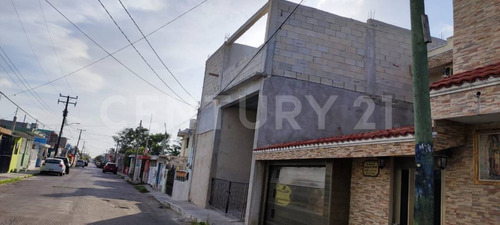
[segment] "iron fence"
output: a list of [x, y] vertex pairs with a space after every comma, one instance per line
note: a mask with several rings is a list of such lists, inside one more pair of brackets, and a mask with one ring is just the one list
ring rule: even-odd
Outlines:
[[233, 182], [231, 181], [214, 178], [213, 177], [212, 182], [211, 191], [209, 203], [211, 206], [222, 211], [227, 214], [244, 220], [245, 215], [247, 200], [248, 187], [248, 183]]

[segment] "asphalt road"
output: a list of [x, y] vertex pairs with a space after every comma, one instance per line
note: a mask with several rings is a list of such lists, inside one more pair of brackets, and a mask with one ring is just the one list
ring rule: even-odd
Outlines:
[[162, 208], [160, 203], [147, 194], [140, 193], [131, 185], [127, 183], [117, 175], [110, 173], [103, 174], [101, 170], [90, 164], [87, 168], [71, 168], [70, 174], [61, 177], [53, 175], [36, 176], [15, 183], [0, 186], [0, 225], [7, 224], [87, 224], [98, 225], [117, 224], [121, 225], [132, 224], [189, 224], [171, 210]]

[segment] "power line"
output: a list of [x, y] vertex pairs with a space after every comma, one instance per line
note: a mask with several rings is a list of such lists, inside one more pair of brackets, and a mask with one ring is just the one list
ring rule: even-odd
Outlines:
[[[6, 57], [8, 59], [6, 60], [1, 53], [0, 56], [2, 59], [7, 65], [18, 79], [20, 80], [22, 85], [27, 89], [31, 88], [30, 84], [28, 82], [17, 68], [8, 55], [3, 49], [0, 45], [0, 49]], [[49, 115], [53, 116], [54, 112], [41, 98], [36, 91], [30, 91], [30, 94], [38, 101], [40, 105], [46, 109], [49, 114]], [[7, 60], [12, 64], [13, 67], [11, 67]]]
[[264, 48], [270, 41], [272, 39], [277, 35], [284, 25], [295, 12], [298, 8], [305, 0], [302, 0], [294, 9], [288, 16], [280, 25], [276, 30], [266, 41], [252, 57], [242, 68], [233, 78], [220, 92], [222, 92], [233, 82], [250, 63]]
[[[232, 79], [228, 83], [224, 88], [223, 87], [219, 93], [222, 93], [240, 74], [241, 76], [242, 71], [247, 68], [247, 67], [252, 61], [263, 49], [270, 41], [272, 39], [277, 35], [284, 25], [294, 13], [295, 13], [299, 6], [303, 5], [301, 4], [306, 0], [302, 0], [293, 10], [288, 16], [280, 25], [275, 31], [265, 42], [258, 50], [247, 62]], [[199, 111], [203, 110], [211, 104], [207, 104]]]
[[68, 18], [59, 10], [51, 3], [47, 0], [44, 0], [52, 7], [62, 16], [78, 30], [83, 34], [103, 51], [105, 52], [117, 62], [124, 67], [130, 72], [143, 81], [152, 87], [166, 95], [178, 101], [186, 104], [190, 106], [195, 108], [195, 107], [172, 96], [155, 86], [146, 80], [134, 71], [124, 64], [109, 52], [87, 34]]
[[19, 89], [23, 89], [12, 76], [5, 68], [0, 62], [0, 66], [5, 72], [14, 83]]
[[152, 50], [156, 56], [165, 68], [169, 73], [181, 87], [193, 100], [197, 101], [186, 89], [179, 81], [176, 77], [166, 65], [147, 38], [134, 19], [124, 5], [121, 0], [119, 0], [119, 2], [125, 11], [128, 15], [131, 20], [132, 20], [136, 27], [139, 31], [144, 39]]
[[22, 111], [31, 118], [35, 120], [38, 123], [42, 124], [43, 126], [47, 126], [49, 129], [50, 127], [41, 122], [41, 121], [33, 116], [25, 110], [12, 100], [5, 94], [1, 91], [0, 92], [1, 96], [2, 95], [8, 100]]
[[[31, 90], [33, 90], [52, 83], [59, 80], [72, 75], [97, 63], [105, 59], [110, 56], [115, 54], [131, 46], [132, 45], [128, 44], [117, 50], [91, 63], [84, 66], [65, 75], [59, 77], [53, 80], [43, 84], [36, 86]], [[174, 18], [158, 28], [149, 33], [145, 35], [145, 37], [140, 38], [133, 42], [132, 43], [134, 44], [153, 34], [157, 32], [168, 25], [172, 23], [183, 16], [195, 9], [204, 3], [209, 0], [204, 0], [190, 9]], [[29, 90], [26, 90], [21, 92], [14, 94], [14, 96], [25, 92]], [[54, 8], [55, 8], [51, 3], [46, 0], [47, 3], [49, 4]]]
[[113, 22], [114, 23], [125, 38], [132, 46], [133, 48], [136, 52], [142, 59], [150, 69], [162, 82], [167, 88], [171, 91], [180, 99], [186, 103], [188, 103], [180, 96], [167, 84], [147, 61], [144, 57], [138, 50], [128, 37], [109, 12], [101, 1], [102, 0], [98, 0], [101, 5]]
[[[64, 71], [58, 54], [55, 48], [55, 44], [54, 46], [52, 35], [51, 35], [49, 27], [48, 27], [45, 15], [41, 1], [42, 0], [38, 0], [39, 4], [42, 15], [47, 32], [51, 45], [58, 63], [60, 69], [63, 75], [64, 73]], [[68, 79], [64, 79], [64, 80], [66, 84], [72, 92], [74, 95], [75, 93], [75, 91], [74, 90], [67, 80]]]
[[[26, 39], [33, 54], [34, 55], [38, 65], [44, 75], [48, 82], [50, 80], [48, 76], [43, 68], [41, 64], [38, 56], [34, 50], [34, 49], [26, 31], [23, 23], [19, 14], [16, 6], [13, 0], [11, 0], [11, 2], [21, 26], [22, 30], [25, 35]], [[55, 87], [52, 85], [51, 85], [54, 89], [55, 90], [57, 91]]]

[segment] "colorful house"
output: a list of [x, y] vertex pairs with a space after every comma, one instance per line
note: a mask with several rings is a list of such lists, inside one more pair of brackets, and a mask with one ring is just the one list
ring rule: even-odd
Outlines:
[[2, 127], [0, 127], [0, 173], [7, 173], [9, 170], [12, 156], [13, 144], [13, 139], [11, 131]]

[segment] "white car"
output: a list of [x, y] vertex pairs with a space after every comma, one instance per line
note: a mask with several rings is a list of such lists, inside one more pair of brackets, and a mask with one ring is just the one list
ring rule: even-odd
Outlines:
[[66, 167], [63, 160], [61, 159], [53, 158], [49, 158], [45, 160], [40, 169], [40, 172], [43, 176], [43, 174], [54, 173], [58, 174], [60, 176], [64, 175], [66, 171]]
[[78, 160], [76, 163], [76, 167], [82, 166], [81, 167], [83, 168], [85, 166], [85, 162], [82, 160]]

